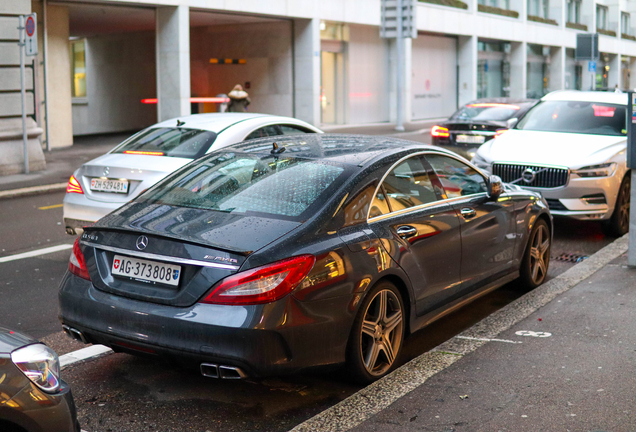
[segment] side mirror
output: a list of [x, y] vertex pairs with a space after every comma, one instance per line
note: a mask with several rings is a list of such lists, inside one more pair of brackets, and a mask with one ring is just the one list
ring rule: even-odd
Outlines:
[[518, 121], [520, 119], [516, 118], [511, 118], [507, 120], [506, 125], [507, 129], [510, 129], [514, 127]]
[[488, 181], [488, 195], [491, 199], [495, 200], [502, 194], [503, 190], [503, 186], [501, 178], [495, 175], [490, 175]]

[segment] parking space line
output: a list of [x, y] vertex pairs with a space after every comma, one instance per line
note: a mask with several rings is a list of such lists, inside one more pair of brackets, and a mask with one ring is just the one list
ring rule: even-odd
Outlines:
[[0, 263], [3, 263], [31, 257], [39, 256], [56, 252], [64, 250], [70, 249], [74, 246], [71, 244], [61, 244], [63, 245], [54, 246], [36, 250], [13, 255], [8, 256], [4, 257], [0, 257]]
[[113, 353], [112, 349], [109, 348], [103, 345], [94, 345], [63, 355], [59, 357], [60, 363], [60, 367], [64, 368], [65, 367], [74, 363], [94, 357], [106, 354]]
[[45, 206], [41, 207], [38, 207], [39, 210], [45, 210], [57, 208], [63, 207], [63, 204], [56, 204], [54, 205]]

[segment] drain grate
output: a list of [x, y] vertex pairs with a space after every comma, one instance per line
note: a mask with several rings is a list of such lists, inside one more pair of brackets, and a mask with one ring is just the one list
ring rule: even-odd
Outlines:
[[563, 253], [559, 255], [552, 258], [553, 260], [558, 261], [576, 263], [580, 262], [588, 258], [588, 256], [568, 253]]

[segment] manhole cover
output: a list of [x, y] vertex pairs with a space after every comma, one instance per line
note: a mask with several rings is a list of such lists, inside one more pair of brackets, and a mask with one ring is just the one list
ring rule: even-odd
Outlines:
[[553, 257], [553, 260], [566, 262], [577, 263], [582, 261], [588, 258], [588, 256], [584, 255], [574, 254], [568, 253], [564, 253], [557, 256]]

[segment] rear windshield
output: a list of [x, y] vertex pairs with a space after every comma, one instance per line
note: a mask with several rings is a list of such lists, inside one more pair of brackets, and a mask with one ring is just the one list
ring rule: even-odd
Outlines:
[[348, 169], [341, 165], [319, 161], [288, 157], [227, 152], [207, 157], [199, 162], [191, 164], [171, 177], [166, 179], [141, 196], [141, 199], [153, 204], [163, 204], [213, 210], [230, 213], [251, 214], [270, 216], [294, 220], [304, 220], [330, 197], [348, 176]]
[[626, 106], [620, 105], [579, 101], [544, 101], [537, 105], [528, 112], [517, 125], [515, 129], [541, 131], [575, 133], [619, 136], [626, 135]]
[[168, 156], [194, 159], [204, 155], [216, 138], [217, 134], [210, 131], [195, 129], [173, 128], [151, 128], [143, 131], [135, 135], [114, 150], [113, 153], [135, 154], [161, 156]]
[[465, 106], [451, 116], [451, 120], [464, 120], [501, 121], [505, 121], [511, 118], [518, 117], [520, 110], [527, 109], [525, 105], [521, 104], [489, 103], [473, 103]]

